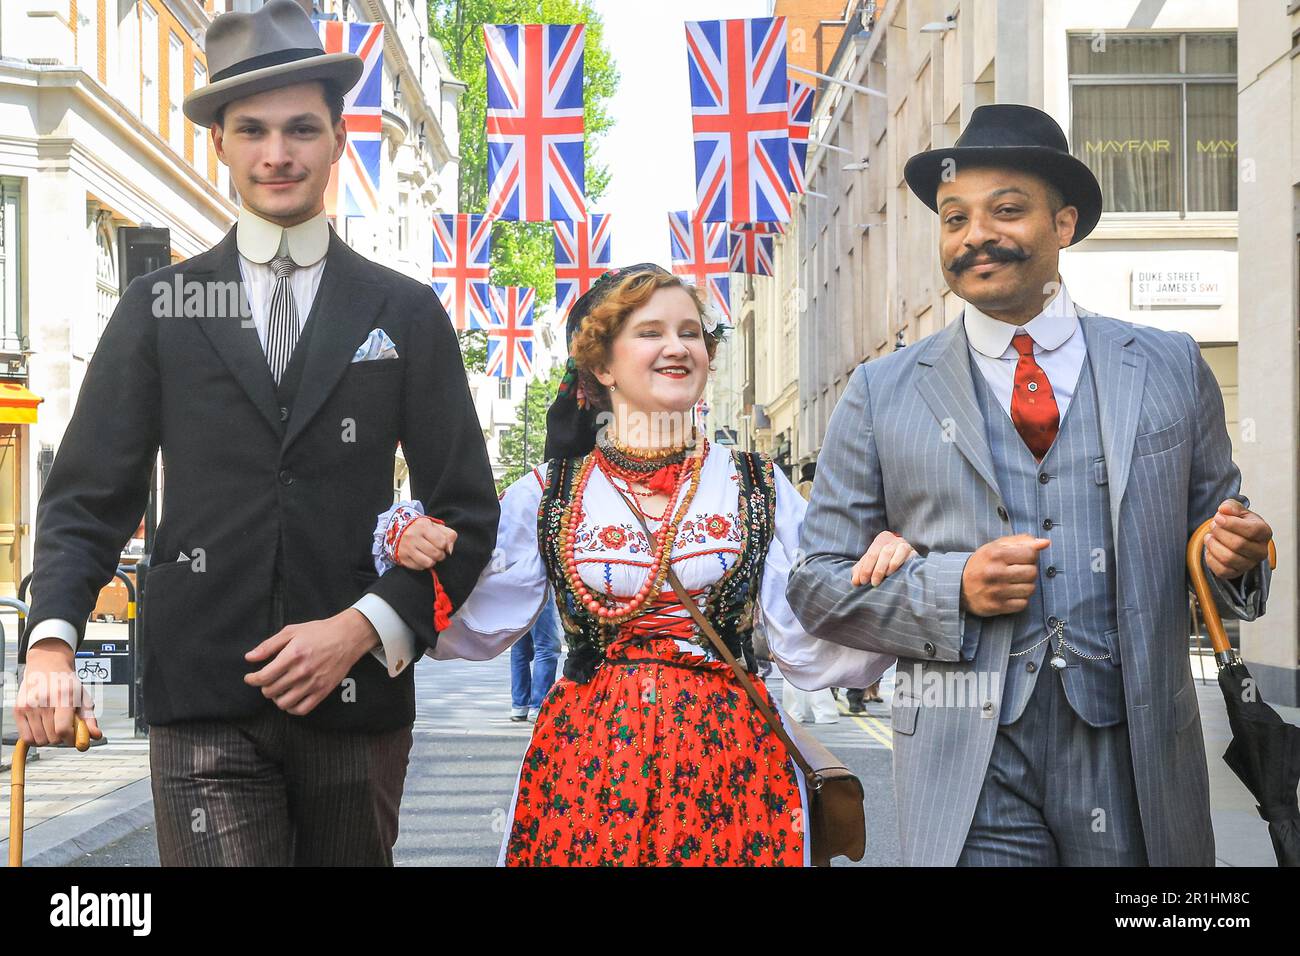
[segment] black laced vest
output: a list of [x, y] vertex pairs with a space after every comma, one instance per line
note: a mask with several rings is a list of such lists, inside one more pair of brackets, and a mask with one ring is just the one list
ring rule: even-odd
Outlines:
[[[752, 672], [757, 666], [752, 644], [754, 606], [759, 597], [765, 559], [774, 529], [776, 510], [776, 493], [771, 460], [758, 453], [737, 451], [733, 453], [739, 484], [739, 518], [743, 531], [743, 545], [737, 562], [704, 591], [701, 611], [733, 653]], [[563, 676], [580, 683], [588, 682], [605, 658], [605, 648], [614, 640], [619, 628], [592, 615], [572, 591], [564, 573], [564, 555], [560, 532], [561, 518], [570, 503], [575, 479], [581, 469], [583, 458], [551, 460], [548, 464], [548, 478], [538, 511], [538, 540], [550, 583], [557, 598], [559, 614], [569, 650]], [[695, 627], [696, 637], [708, 659], [717, 659], [707, 639]], [[671, 595], [671, 586], [665, 582], [662, 592]]]

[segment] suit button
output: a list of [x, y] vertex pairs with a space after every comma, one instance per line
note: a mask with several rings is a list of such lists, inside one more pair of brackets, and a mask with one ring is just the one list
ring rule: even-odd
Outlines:
[[1008, 513], [1005, 507], [999, 506], [997, 509], [997, 513], [1000, 519], [1004, 521], [1008, 521]]
[[289, 417], [289, 411], [287, 407], [280, 407], [279, 410], [280, 419], [283, 423], [287, 421]]
[[1059, 621], [1055, 616], [1048, 617], [1047, 624], [1049, 630], [1053, 630], [1057, 628]]
[[1054, 523], [1052, 519], [1048, 518], [1043, 521], [1042, 526], [1043, 530], [1051, 531], [1054, 526]]
[[1051, 578], [1055, 577], [1058, 572], [1056, 566], [1049, 566], [1046, 570], [1047, 577]]
[[923, 648], [926, 654], [931, 657], [935, 656], [936, 652], [936, 649], [933, 643], [928, 641], [924, 644]]
[[982, 709], [985, 714], [989, 714], [993, 713], [994, 705], [992, 701], [985, 701], [982, 706]]
[[1038, 477], [1040, 484], [1047, 484], [1050, 480], [1050, 476], [1045, 473], [1040, 473]]
[[1030, 673], [1034, 673], [1036, 670], [1036, 665], [1034, 661], [1029, 661], [1026, 665], [1026, 670]]
[[279, 480], [282, 485], [291, 485], [294, 480], [293, 476], [289, 470], [282, 470], [279, 474]]

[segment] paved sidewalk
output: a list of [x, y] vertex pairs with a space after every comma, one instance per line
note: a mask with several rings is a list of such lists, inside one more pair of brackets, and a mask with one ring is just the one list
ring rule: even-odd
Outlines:
[[[78, 861], [153, 822], [153, 807], [149, 788], [148, 740], [133, 738], [131, 720], [127, 718], [125, 688], [112, 687], [105, 693], [105, 716], [100, 723], [109, 742], [83, 754], [71, 749], [45, 748], [27, 765], [24, 853], [26, 865], [60, 866]], [[1216, 682], [1197, 683], [1210, 775], [1211, 803], [1219, 866], [1275, 866], [1266, 826], [1255, 811], [1253, 799], [1220, 759], [1230, 739], [1224, 704]], [[0, 854], [7, 855], [10, 747], [5, 747], [0, 757], [6, 766], [0, 791]], [[439, 700], [440, 724], [459, 725], [455, 701]], [[13, 686], [8, 686], [4, 702], [6, 735], [13, 732], [12, 702]], [[1278, 707], [1284, 720], [1300, 725], [1300, 708]], [[417, 738], [428, 735], [430, 715], [417, 721]], [[460, 726], [462, 733], [481, 733], [487, 728]]]
[[[149, 779], [148, 739], [134, 739], [132, 719], [126, 716], [126, 687], [107, 687], [100, 726], [106, 740], [83, 753], [67, 747], [45, 747], [29, 753], [26, 769], [24, 820], [24, 860], [27, 865], [64, 866], [153, 821], [153, 810]], [[0, 788], [0, 855], [8, 856], [12, 746], [0, 748], [4, 784]], [[5, 736], [10, 739], [15, 730], [12, 710], [14, 687], [9, 686], [5, 695]]]
[[[80, 754], [73, 748], [40, 748], [29, 753], [26, 769], [26, 797], [24, 811], [24, 859], [27, 865], [66, 865], [149, 823], [154, 818], [149, 781], [148, 739], [135, 739], [132, 719], [127, 716], [127, 688], [123, 686], [104, 687], [99, 722], [107, 742]], [[17, 619], [7, 608], [0, 612], [6, 643], [3, 667], [3, 737], [11, 740], [16, 730], [14, 718]], [[3, 767], [0, 786], [0, 856], [7, 860], [8, 846], [12, 745], [1, 745], [0, 763]], [[126, 637], [124, 624], [89, 623], [88, 635], [108, 639]]]

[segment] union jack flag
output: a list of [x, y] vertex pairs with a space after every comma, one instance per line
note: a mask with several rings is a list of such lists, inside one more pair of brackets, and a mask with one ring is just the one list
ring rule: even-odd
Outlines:
[[360, 80], [345, 96], [343, 113], [347, 130], [347, 143], [340, 161], [332, 167], [325, 197], [326, 214], [332, 217], [373, 216], [379, 213], [381, 192], [382, 144], [381, 128], [383, 57], [383, 23], [315, 21], [326, 53], [351, 52], [361, 57], [365, 64]]
[[704, 296], [718, 311], [724, 322], [729, 324], [731, 315], [729, 296], [729, 264], [728, 229], [726, 223], [708, 223], [692, 218], [686, 210], [668, 213], [672, 251], [672, 271], [676, 274], [688, 277]]
[[486, 365], [486, 374], [502, 378], [512, 378], [530, 374], [533, 354], [533, 345], [535, 289], [515, 286], [489, 286], [489, 297], [491, 306], [487, 331], [488, 335]]
[[790, 162], [785, 17], [767, 17], [738, 20], [686, 22], [699, 216], [705, 221], [790, 221]]
[[730, 232], [730, 271], [737, 273], [770, 276], [774, 274], [773, 262], [774, 236], [750, 229], [732, 230]]
[[433, 216], [433, 250], [432, 285], [457, 330], [486, 327], [490, 324], [488, 294], [491, 239], [491, 220], [480, 214], [441, 214]]
[[554, 222], [555, 236], [554, 244], [557, 310], [560, 321], [566, 321], [569, 311], [579, 296], [588, 291], [597, 279], [612, 267], [610, 214], [591, 214], [582, 222]]
[[746, 231], [764, 235], [785, 235], [787, 231], [786, 224], [775, 222], [752, 222], [746, 223], [734, 222], [730, 224], [730, 229], [737, 232]]
[[486, 123], [489, 185], [488, 214], [491, 218], [527, 221], [579, 221], [585, 219], [584, 184], [583, 46], [585, 25], [527, 25], [484, 25], [487, 72]]
[[805, 171], [808, 150], [815, 89], [812, 85], [798, 81], [789, 80], [789, 121], [790, 157], [790, 176], [793, 193], [804, 194], [807, 190]]

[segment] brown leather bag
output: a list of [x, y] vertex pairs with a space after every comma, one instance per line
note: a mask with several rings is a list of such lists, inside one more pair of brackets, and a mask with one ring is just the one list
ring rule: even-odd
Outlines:
[[[805, 832], [810, 845], [810, 855], [813, 866], [829, 866], [833, 857], [843, 855], [856, 862], [865, 856], [866, 835], [864, 790], [860, 780], [847, 768], [815, 737], [796, 721], [787, 729], [754, 686], [749, 676], [699, 609], [669, 564], [666, 577], [677, 597], [716, 651], [729, 665], [755, 707], [804, 775], [809, 805], [804, 808]], [[652, 535], [641, 513], [620, 489], [615, 488], [648, 535]]]

